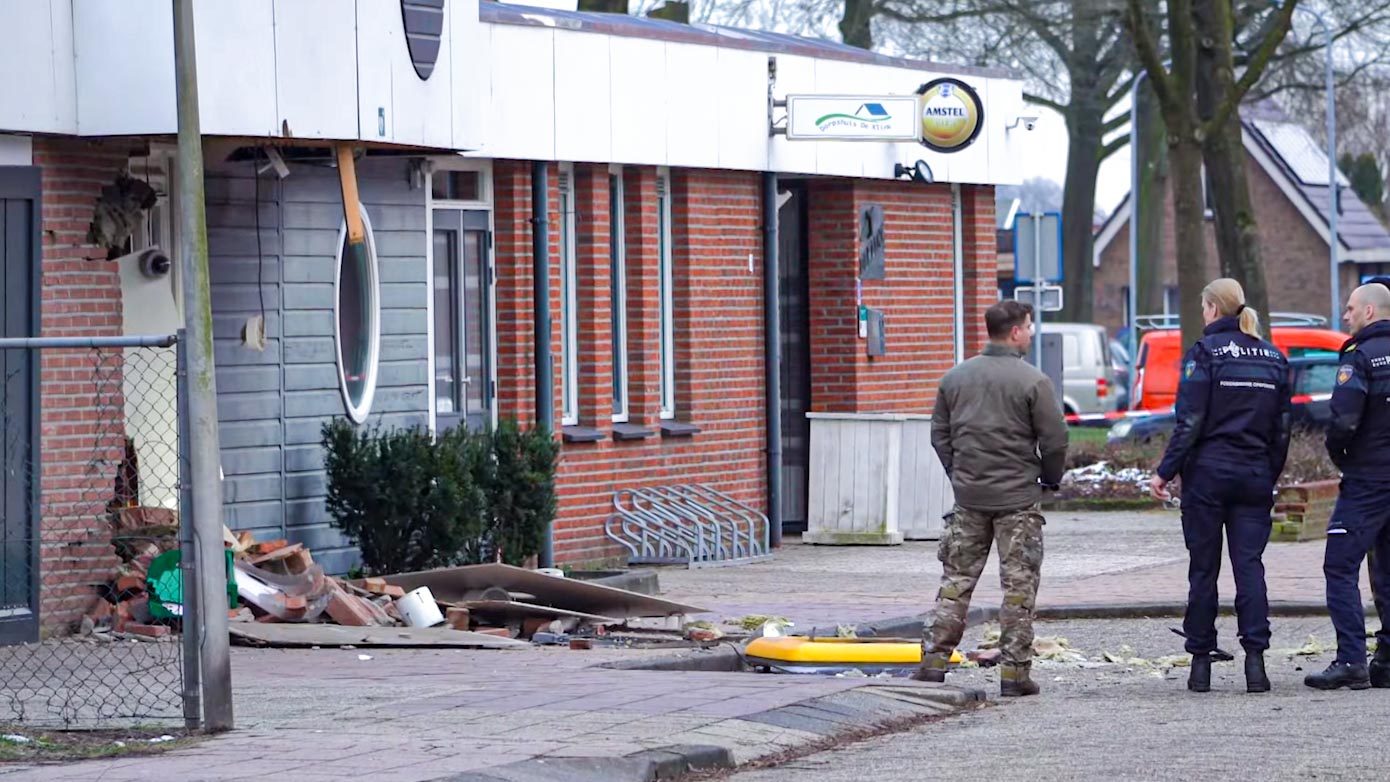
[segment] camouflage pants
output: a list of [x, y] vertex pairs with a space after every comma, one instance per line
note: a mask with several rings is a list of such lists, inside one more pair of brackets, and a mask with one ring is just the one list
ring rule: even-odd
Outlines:
[[1000, 578], [1004, 596], [1000, 614], [1002, 663], [1027, 663], [1032, 659], [1033, 615], [1043, 556], [1042, 528], [1046, 520], [1036, 507], [1017, 511], [997, 513], [974, 511], [956, 506], [938, 545], [938, 557], [944, 566], [933, 623], [923, 641], [929, 653], [948, 654], [958, 645], [964, 633], [971, 597], [986, 563], [992, 543], [999, 548]]

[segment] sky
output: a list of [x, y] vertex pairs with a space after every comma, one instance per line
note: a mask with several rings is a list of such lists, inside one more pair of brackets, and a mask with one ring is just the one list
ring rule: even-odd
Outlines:
[[[1024, 166], [1021, 181], [1040, 176], [1063, 184], [1066, 174], [1068, 140], [1065, 122], [1059, 114], [1042, 107], [1031, 107], [1036, 109], [1039, 120], [1029, 143], [1036, 144], [1036, 154], [1023, 155]], [[1111, 156], [1102, 166], [1097, 184], [1096, 206], [1107, 214], [1113, 212], [1116, 206], [1129, 191], [1130, 161], [1129, 149], [1127, 146]]]

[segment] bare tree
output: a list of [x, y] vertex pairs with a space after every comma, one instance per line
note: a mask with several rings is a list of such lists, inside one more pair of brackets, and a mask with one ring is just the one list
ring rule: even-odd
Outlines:
[[[1261, 76], [1288, 31], [1297, 0], [1283, 0], [1240, 77], [1236, 79], [1233, 61], [1234, 22], [1230, 5], [1223, 0], [1167, 0], [1164, 30], [1172, 60], [1171, 69], [1164, 65], [1158, 38], [1151, 29], [1152, 9], [1142, 0], [1127, 0], [1125, 26], [1152, 85], [1167, 127], [1175, 222], [1174, 231], [1184, 341], [1196, 341], [1201, 331], [1200, 292], [1208, 275], [1203, 226], [1202, 163], [1207, 140], [1217, 134], [1227, 134], [1241, 101]], [[1267, 300], [1261, 265], [1253, 277], [1250, 269], [1239, 269], [1246, 274], [1247, 297], [1257, 302]], [[1209, 69], [1210, 93], [1203, 101], [1198, 94], [1199, 69]], [[1243, 152], [1238, 136], [1233, 144], [1229, 137], [1223, 142], [1227, 149], [1237, 149], [1243, 167]], [[1202, 59], [1209, 57], [1211, 62], [1203, 66]]]

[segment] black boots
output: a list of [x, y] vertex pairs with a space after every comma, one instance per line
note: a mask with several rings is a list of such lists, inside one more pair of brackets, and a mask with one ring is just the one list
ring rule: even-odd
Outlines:
[[1016, 664], [1004, 663], [1000, 669], [1000, 690], [1001, 697], [1019, 697], [1036, 695], [1040, 693], [1040, 687], [1030, 679], [1031, 663]]
[[917, 671], [912, 674], [911, 678], [918, 681], [938, 683], [944, 683], [948, 665], [948, 657], [945, 655], [927, 652], [923, 654], [922, 661]]
[[1372, 686], [1378, 688], [1390, 688], [1390, 645], [1380, 644], [1369, 665], [1369, 680]]
[[1247, 692], [1252, 693], [1270, 692], [1272, 686], [1266, 674], [1263, 655], [1262, 653], [1247, 651], [1245, 658], [1245, 674], [1247, 686]]
[[1323, 690], [1333, 690], [1343, 687], [1355, 690], [1369, 689], [1372, 685], [1369, 677], [1367, 665], [1334, 661], [1325, 671], [1305, 677], [1305, 684], [1310, 687]]
[[1191, 692], [1209, 692], [1211, 684], [1211, 672], [1212, 660], [1209, 654], [1193, 655], [1187, 687]]

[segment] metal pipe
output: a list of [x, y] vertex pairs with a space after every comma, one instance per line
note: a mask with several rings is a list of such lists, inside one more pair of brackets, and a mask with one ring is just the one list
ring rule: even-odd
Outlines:
[[153, 348], [166, 348], [174, 346], [179, 340], [178, 335], [154, 335], [150, 336], [68, 337], [0, 338], [0, 349], [42, 349]]
[[1324, 27], [1326, 55], [1325, 64], [1326, 97], [1327, 149], [1329, 176], [1328, 188], [1329, 256], [1331, 315], [1330, 323], [1337, 324], [1341, 310], [1339, 249], [1340, 250], [1338, 203], [1338, 176], [1336, 156], [1336, 120], [1333, 35], [1331, 27], [1319, 13], [1310, 8], [1298, 6], [1314, 15]]
[[[1294, 9], [1311, 14], [1323, 31], [1325, 42], [1325, 114], [1327, 137], [1326, 154], [1328, 161], [1328, 223], [1330, 303], [1330, 323], [1335, 325], [1339, 320], [1342, 308], [1340, 289], [1340, 249], [1338, 203], [1338, 175], [1336, 151], [1336, 119], [1334, 53], [1334, 33], [1332, 27], [1321, 13], [1312, 8], [1300, 5]], [[1279, 2], [1272, 0], [1271, 6], [1278, 8]]]
[[[533, 309], [535, 348], [536, 406], [536, 421], [548, 431], [553, 431], [555, 422], [551, 319], [552, 315], [550, 285], [548, 198], [549, 192], [547, 162], [535, 161], [532, 167], [532, 199]], [[547, 525], [538, 559], [541, 567], [552, 567], [554, 560], [553, 520]]]
[[960, 363], [965, 360], [965, 334], [964, 253], [963, 246], [964, 224], [961, 187], [959, 183], [951, 183], [953, 217], [953, 303], [954, 309], [953, 328], [955, 339], [955, 362]]
[[772, 547], [780, 547], [782, 538], [782, 490], [781, 363], [780, 301], [779, 278], [778, 181], [776, 173], [764, 172], [762, 179], [762, 218], [764, 238], [763, 301], [765, 333], [765, 418], [766, 432], [768, 517], [770, 521]]
[[1043, 357], [1043, 297], [1044, 279], [1041, 256], [1042, 243], [1041, 230], [1043, 225], [1042, 218], [1042, 213], [1036, 213], [1031, 216], [1033, 224], [1034, 256], [1034, 272], [1033, 281], [1035, 308], [1033, 316], [1035, 325], [1034, 338], [1034, 353], [1036, 368], [1040, 371], [1045, 372]]
[[233, 728], [233, 715], [226, 592], [227, 573], [224, 553], [219, 441], [209, 278], [202, 140], [200, 127], [193, 0], [173, 0], [174, 44], [176, 76], [178, 141], [176, 170], [181, 242], [179, 256], [183, 285], [187, 348], [192, 513], [201, 604], [200, 664], [203, 688], [204, 730], [219, 733]]
[[1131, 180], [1128, 237], [1129, 249], [1128, 290], [1128, 336], [1127, 340], [1129, 356], [1128, 390], [1131, 409], [1135, 404], [1135, 393], [1137, 382], [1138, 344], [1137, 311], [1137, 293], [1138, 279], [1139, 151], [1138, 90], [1148, 75], [1147, 70], [1139, 70], [1130, 90], [1130, 145], [1131, 163], [1130, 170]]

